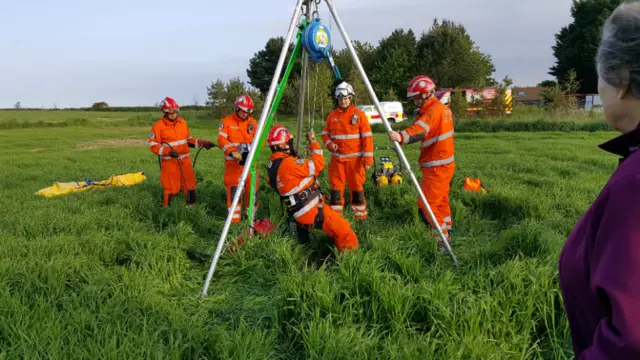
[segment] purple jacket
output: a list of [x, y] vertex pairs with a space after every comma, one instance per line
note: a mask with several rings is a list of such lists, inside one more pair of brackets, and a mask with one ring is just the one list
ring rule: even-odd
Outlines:
[[618, 167], [595, 201], [576, 226], [563, 247], [559, 262], [559, 277], [574, 348], [576, 360], [607, 359], [640, 359], [640, 151], [635, 151], [640, 144], [640, 127], [599, 146], [606, 151], [622, 156]]

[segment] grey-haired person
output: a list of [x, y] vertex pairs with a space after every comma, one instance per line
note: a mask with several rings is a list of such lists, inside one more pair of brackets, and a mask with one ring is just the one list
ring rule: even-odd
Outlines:
[[566, 242], [560, 255], [559, 266], [560, 284], [570, 328], [575, 358], [580, 360], [595, 359], [640, 359], [640, 153], [637, 149], [640, 145], [640, 1], [620, 4], [611, 14], [604, 24], [596, 59], [596, 66], [598, 74], [598, 91], [601, 98], [604, 116], [612, 128], [622, 134], [598, 146], [602, 149], [620, 157], [618, 166], [594, 202], [575, 227]]

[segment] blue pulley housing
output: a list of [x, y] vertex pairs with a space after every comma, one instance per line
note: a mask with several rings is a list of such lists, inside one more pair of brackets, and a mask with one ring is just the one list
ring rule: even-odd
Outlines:
[[303, 47], [313, 61], [319, 63], [325, 58], [328, 60], [336, 80], [340, 80], [341, 76], [340, 72], [331, 55], [330, 48], [331, 50], [331, 36], [329, 30], [322, 24], [318, 18], [315, 18], [307, 25], [303, 33], [302, 40]]
[[316, 62], [320, 62], [324, 58], [328, 58], [331, 45], [331, 36], [328, 30], [325, 26], [321, 24], [320, 20], [316, 18], [311, 23], [307, 25], [303, 34], [303, 46], [312, 59]]

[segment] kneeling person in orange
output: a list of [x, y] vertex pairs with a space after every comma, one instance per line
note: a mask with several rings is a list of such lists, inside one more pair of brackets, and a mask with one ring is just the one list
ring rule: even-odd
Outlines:
[[[226, 188], [228, 210], [231, 211], [231, 207], [244, 167], [246, 158], [249, 152], [251, 143], [254, 139], [255, 131], [257, 127], [257, 123], [255, 119], [250, 116], [254, 108], [254, 104], [250, 96], [244, 95], [235, 100], [235, 112], [232, 114], [223, 118], [219, 126], [218, 137], [218, 145], [223, 151], [225, 155], [225, 168], [223, 181]], [[245, 182], [243, 194], [244, 198], [244, 204], [247, 214], [250, 201], [250, 193], [252, 177], [249, 174]], [[260, 179], [257, 169], [256, 174], [254, 214], [258, 207], [258, 191]], [[238, 204], [232, 217], [232, 222], [241, 222], [241, 217], [240, 203]]]
[[342, 213], [344, 206], [344, 191], [347, 181], [351, 194], [351, 207], [356, 218], [364, 221], [368, 216], [364, 187], [366, 180], [366, 172], [373, 166], [373, 141], [372, 130], [364, 112], [352, 104], [352, 99], [355, 95], [353, 87], [344, 81], [336, 88], [335, 96], [338, 100], [338, 107], [328, 115], [325, 127], [322, 133], [323, 142], [332, 155], [328, 174], [331, 187], [331, 193], [330, 206], [339, 213]]
[[[407, 97], [412, 99], [419, 110], [416, 122], [410, 127], [403, 131], [389, 133], [389, 139], [398, 142], [403, 145], [421, 142], [421, 151], [419, 161], [423, 176], [421, 184], [421, 188], [447, 241], [451, 238], [449, 232], [452, 228], [451, 210], [449, 200], [450, 184], [455, 171], [454, 152], [454, 125], [451, 111], [434, 96], [435, 85], [429, 77], [423, 76], [417, 76], [409, 83]], [[426, 208], [418, 198], [421, 219], [435, 229], [435, 225], [429, 220]], [[441, 251], [446, 251], [443, 242], [438, 242]]]
[[163, 188], [163, 206], [167, 207], [178, 194], [181, 188], [186, 198], [186, 206], [192, 206], [196, 204], [196, 179], [190, 156], [190, 148], [196, 148], [203, 147], [209, 149], [215, 145], [207, 140], [192, 138], [185, 120], [178, 116], [179, 107], [173, 98], [166, 97], [161, 108], [164, 117], [153, 125], [148, 144], [151, 152], [161, 157], [161, 184]]
[[340, 253], [350, 249], [357, 249], [359, 245], [358, 240], [348, 221], [339, 214], [324, 204], [324, 198], [316, 178], [324, 168], [324, 158], [322, 150], [312, 131], [308, 133], [307, 137], [310, 143], [311, 160], [298, 158], [293, 147], [293, 136], [284, 126], [274, 126], [268, 134], [267, 142], [272, 152], [268, 169], [269, 185], [279, 193], [287, 209], [289, 215], [294, 218], [299, 229], [306, 231], [320, 229], [331, 237]]

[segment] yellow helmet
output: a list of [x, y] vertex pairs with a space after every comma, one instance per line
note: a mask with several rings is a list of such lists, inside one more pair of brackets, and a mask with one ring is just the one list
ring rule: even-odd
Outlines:
[[404, 181], [403, 180], [402, 177], [398, 174], [396, 172], [391, 179], [391, 184], [395, 185], [400, 184]]
[[376, 181], [378, 186], [385, 186], [389, 183], [388, 179], [385, 175], [381, 175], [377, 177]]

